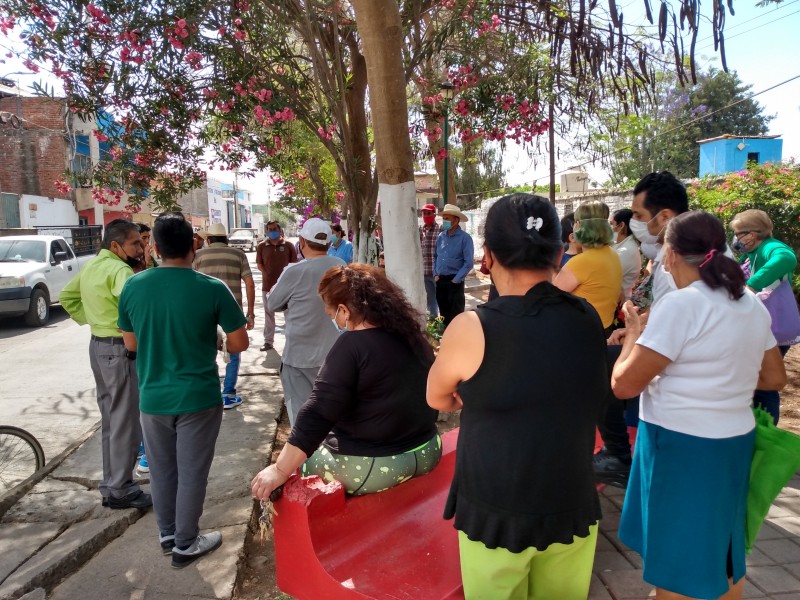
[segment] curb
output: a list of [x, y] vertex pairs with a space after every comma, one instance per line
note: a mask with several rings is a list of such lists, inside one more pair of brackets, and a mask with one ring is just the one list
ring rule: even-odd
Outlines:
[[88, 440], [99, 428], [102, 422], [98, 421], [86, 432], [82, 436], [72, 443], [63, 451], [51, 460], [41, 469], [33, 474], [18, 485], [1, 496], [0, 497], [0, 518], [2, 518], [8, 510], [37, 484], [54, 471], [67, 458]]

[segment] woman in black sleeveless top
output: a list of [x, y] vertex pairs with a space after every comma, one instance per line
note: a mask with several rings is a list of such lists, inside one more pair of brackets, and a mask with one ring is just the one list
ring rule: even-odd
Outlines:
[[501, 297], [455, 318], [446, 331], [437, 360], [428, 375], [428, 404], [437, 410], [454, 411], [463, 407], [454, 478], [445, 510], [445, 518], [456, 516], [465, 598], [530, 598], [584, 600], [588, 595], [600, 510], [592, 469], [596, 421], [609, 387], [603, 326], [596, 312], [586, 301], [559, 290], [550, 283], [563, 251], [557, 212], [546, 199], [525, 194], [516, 194], [499, 199], [488, 212], [485, 228], [486, 262]]

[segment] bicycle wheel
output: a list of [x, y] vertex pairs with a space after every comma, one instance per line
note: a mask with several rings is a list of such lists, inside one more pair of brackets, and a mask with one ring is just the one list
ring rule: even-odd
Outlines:
[[45, 462], [44, 451], [36, 438], [28, 432], [20, 428], [9, 426], [0, 426], [0, 495], [4, 493], [22, 482], [44, 466]]

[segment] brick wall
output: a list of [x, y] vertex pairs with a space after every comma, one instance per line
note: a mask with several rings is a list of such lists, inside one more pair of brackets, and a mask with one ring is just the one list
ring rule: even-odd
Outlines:
[[65, 138], [64, 124], [65, 106], [63, 101], [34, 97], [9, 97], [0, 99], [0, 111], [6, 111], [18, 115], [23, 125], [17, 131], [8, 124], [0, 126], [0, 188], [3, 192], [21, 194], [27, 194], [58, 198], [64, 196], [53, 186], [54, 182], [62, 177], [67, 165], [68, 147]]

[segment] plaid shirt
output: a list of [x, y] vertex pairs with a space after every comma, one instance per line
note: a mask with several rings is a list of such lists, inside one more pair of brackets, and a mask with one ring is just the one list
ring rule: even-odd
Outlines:
[[424, 276], [433, 276], [435, 255], [436, 247], [436, 243], [438, 236], [442, 231], [442, 226], [435, 222], [431, 225], [423, 225], [419, 227], [420, 240], [422, 251]]

